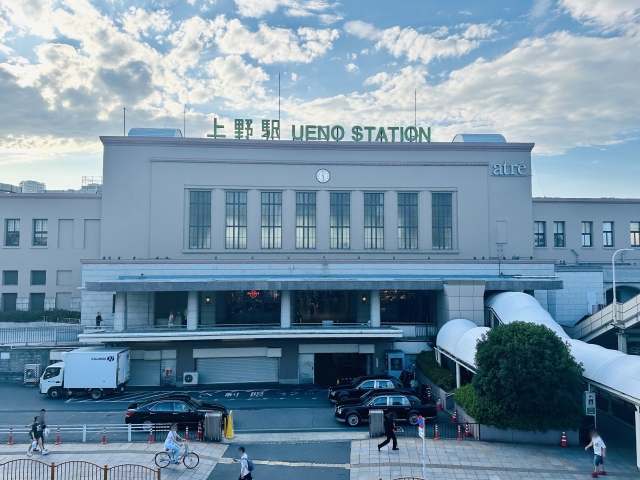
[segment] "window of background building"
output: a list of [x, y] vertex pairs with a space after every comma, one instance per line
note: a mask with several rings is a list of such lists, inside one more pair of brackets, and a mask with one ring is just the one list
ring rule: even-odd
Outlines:
[[613, 234], [614, 222], [603, 222], [603, 247], [614, 247], [614, 239]]
[[296, 192], [296, 249], [316, 249], [316, 192]]
[[262, 249], [280, 249], [282, 240], [282, 192], [261, 192], [261, 214], [262, 236]]
[[546, 222], [542, 221], [535, 221], [534, 224], [534, 247], [546, 247]]
[[47, 246], [48, 234], [47, 230], [48, 228], [48, 223], [47, 219], [33, 219], [33, 246]]
[[190, 191], [189, 232], [189, 249], [211, 249], [211, 191]]
[[2, 293], [2, 309], [4, 312], [15, 311], [17, 308], [17, 293]]
[[34, 311], [45, 311], [45, 293], [31, 293], [29, 300], [29, 310]]
[[2, 275], [2, 284], [5, 285], [18, 285], [18, 271], [16, 270], [3, 270]]
[[565, 222], [554, 222], [554, 247], [566, 247], [565, 240]]
[[330, 193], [330, 247], [333, 249], [350, 249], [350, 193]]
[[35, 270], [31, 270], [31, 285], [46, 285], [46, 271]]
[[581, 225], [581, 236], [582, 244], [581, 242], [582, 247], [593, 247], [592, 230], [593, 225], [592, 222], [585, 222], [583, 221]]
[[6, 219], [5, 224], [5, 246], [19, 246], [20, 234], [20, 219]]
[[633, 246], [640, 246], [640, 222], [630, 222], [630, 245]]
[[418, 249], [418, 193], [398, 193], [398, 249]]
[[365, 249], [384, 249], [384, 193], [364, 193], [364, 225], [365, 241], [364, 243]]
[[243, 249], [247, 248], [247, 192], [233, 191], [226, 191], [226, 221], [225, 244], [225, 248], [230, 249]]
[[452, 193], [432, 193], [432, 249], [452, 249]]

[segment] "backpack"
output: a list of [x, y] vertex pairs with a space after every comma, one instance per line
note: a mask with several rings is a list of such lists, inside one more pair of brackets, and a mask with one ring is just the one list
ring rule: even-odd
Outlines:
[[250, 473], [251, 472], [254, 470], [255, 466], [253, 462], [250, 458], [247, 458], [247, 469]]

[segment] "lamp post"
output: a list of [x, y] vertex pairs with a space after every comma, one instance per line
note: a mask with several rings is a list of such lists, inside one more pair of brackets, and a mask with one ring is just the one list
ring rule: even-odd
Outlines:
[[624, 328], [617, 325], [617, 307], [616, 288], [615, 265], [615, 258], [618, 253], [626, 251], [631, 251], [634, 249], [628, 248], [623, 248], [615, 251], [612, 256], [612, 272], [613, 296], [612, 309], [613, 317], [613, 325], [619, 327], [618, 336], [618, 350], [624, 353], [627, 351], [626, 340], [624, 336]]

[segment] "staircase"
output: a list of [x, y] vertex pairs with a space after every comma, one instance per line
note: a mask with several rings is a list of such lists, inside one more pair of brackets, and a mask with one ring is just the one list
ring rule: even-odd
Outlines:
[[[617, 327], [613, 322], [613, 311], [614, 305], [610, 304], [601, 310], [586, 318], [572, 327], [565, 327], [565, 331], [574, 339], [578, 339], [587, 342]], [[634, 326], [640, 322], [640, 294], [623, 303], [618, 303], [615, 305], [617, 309], [616, 316], [618, 322], [626, 329]]]

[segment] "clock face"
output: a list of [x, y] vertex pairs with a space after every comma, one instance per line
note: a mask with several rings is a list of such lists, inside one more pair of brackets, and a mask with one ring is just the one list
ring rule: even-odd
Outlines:
[[316, 176], [317, 181], [321, 183], [325, 183], [329, 181], [330, 177], [330, 174], [328, 170], [324, 169], [321, 169], [317, 171]]

